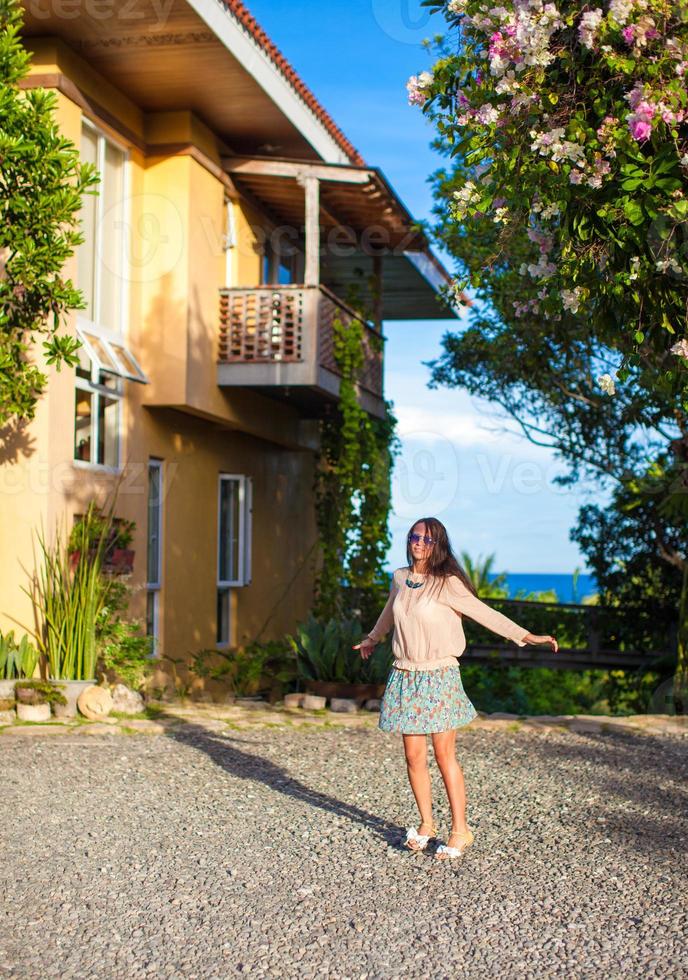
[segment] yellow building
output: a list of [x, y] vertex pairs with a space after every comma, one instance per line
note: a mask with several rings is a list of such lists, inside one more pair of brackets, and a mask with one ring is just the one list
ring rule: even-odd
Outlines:
[[[58, 92], [58, 125], [102, 174], [98, 194], [86, 197], [82, 212], [85, 240], [67, 271], [86, 296], [87, 308], [74, 314], [70, 326], [83, 342], [81, 368], [52, 372], [35, 420], [4, 453], [0, 502], [0, 629], [34, 626], [31, 605], [21, 589], [34, 562], [35, 531], [71, 523], [93, 497], [101, 500], [119, 480], [118, 516], [136, 521], [133, 614], [146, 620], [159, 652], [183, 659], [202, 648], [280, 636], [309, 611], [318, 558], [312, 489], [319, 416], [338, 397], [339, 379], [332, 349], [332, 316], [351, 316], [344, 302], [350, 284], [357, 283], [373, 315], [366, 329], [371, 339], [385, 321], [452, 316], [436, 293], [448, 277], [379, 168], [367, 165], [241, 3], [230, 0], [170, 0], [155, 2], [32, 0], [25, 5], [24, 41], [33, 58], [26, 87], [42, 86]], [[369, 343], [358, 390], [368, 412], [382, 414], [382, 356]]]

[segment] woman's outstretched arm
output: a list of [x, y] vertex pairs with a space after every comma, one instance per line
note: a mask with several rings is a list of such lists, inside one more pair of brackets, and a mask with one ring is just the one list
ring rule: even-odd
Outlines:
[[533, 634], [487, 604], [471, 593], [458, 576], [451, 576], [445, 584], [447, 589], [447, 601], [453, 609], [467, 616], [493, 632], [510, 640], [521, 646], [549, 643], [555, 652], [558, 648], [557, 641], [552, 636], [542, 636]]
[[373, 628], [367, 635], [377, 643], [392, 627], [394, 621], [393, 616], [393, 606], [394, 600], [399, 590], [397, 582], [397, 575], [396, 571], [393, 575], [388, 599], [380, 615]]

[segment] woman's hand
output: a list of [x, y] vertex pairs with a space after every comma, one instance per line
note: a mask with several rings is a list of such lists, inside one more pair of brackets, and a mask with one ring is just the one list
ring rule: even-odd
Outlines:
[[529, 633], [523, 638], [525, 642], [530, 645], [535, 645], [548, 644], [555, 653], [558, 651], [558, 645], [557, 641], [553, 636], [545, 635], [536, 635]]
[[372, 653], [376, 645], [376, 641], [369, 637], [365, 637], [359, 644], [353, 646], [352, 649], [360, 649], [362, 659], [366, 660]]

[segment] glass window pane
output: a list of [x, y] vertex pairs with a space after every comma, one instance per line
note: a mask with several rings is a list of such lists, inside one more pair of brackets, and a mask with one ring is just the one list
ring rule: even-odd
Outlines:
[[229, 644], [229, 631], [230, 593], [229, 589], [218, 589], [217, 596], [217, 631], [216, 640], [218, 644]]
[[78, 348], [77, 353], [79, 361], [76, 371], [77, 376], [90, 382], [92, 377], [92, 363], [84, 345], [83, 344]]
[[98, 457], [97, 462], [110, 467], [117, 467], [119, 460], [119, 400], [110, 398], [101, 394], [98, 398], [98, 416], [99, 420], [98, 435]]
[[219, 545], [219, 581], [236, 581], [238, 577], [238, 568], [239, 504], [238, 480], [222, 479], [220, 483]]
[[161, 523], [161, 467], [157, 465], [149, 465], [148, 494], [148, 529], [147, 552], [147, 581], [151, 585], [160, 583], [160, 545]]
[[120, 370], [101, 338], [89, 331], [82, 330], [83, 336], [92, 349], [95, 356], [103, 368], [120, 374]]
[[141, 377], [142, 373], [129, 351], [123, 346], [116, 344], [111, 341], [111, 345], [117, 358], [126, 372], [137, 377]]
[[[95, 187], [96, 193], [87, 193], [83, 195], [80, 214], [81, 228], [84, 240], [78, 249], [78, 286], [85, 298], [86, 307], [83, 313], [91, 320], [95, 319], [94, 304], [96, 254], [96, 233], [97, 207], [99, 188]], [[97, 134], [89, 128], [83, 127], [81, 137], [80, 156], [83, 163], [97, 164]]]
[[125, 272], [123, 265], [123, 243], [127, 229], [124, 218], [124, 166], [125, 156], [123, 151], [106, 140], [101, 190], [103, 197], [102, 228], [99, 238], [100, 250], [98, 272], [100, 277], [99, 306], [99, 315], [96, 322], [100, 325], [119, 332], [122, 326], [122, 289]]
[[92, 426], [93, 394], [76, 387], [75, 392], [75, 437], [74, 458], [78, 460], [92, 461]]

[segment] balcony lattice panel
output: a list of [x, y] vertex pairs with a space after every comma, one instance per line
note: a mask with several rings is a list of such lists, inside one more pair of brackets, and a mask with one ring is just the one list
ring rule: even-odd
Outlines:
[[[338, 305], [328, 295], [323, 295], [320, 300], [319, 335], [320, 365], [339, 376], [341, 372], [335, 360], [334, 347], [334, 333], [333, 320], [338, 316], [346, 325], [354, 319], [347, 309]], [[382, 394], [383, 360], [381, 340], [371, 328], [364, 324], [363, 333], [364, 356], [362, 365], [356, 380], [364, 388], [377, 395]]]
[[302, 290], [251, 289], [243, 290], [232, 289], [221, 294], [219, 357], [222, 362], [296, 362], [302, 360], [302, 343], [304, 327], [304, 295]]

